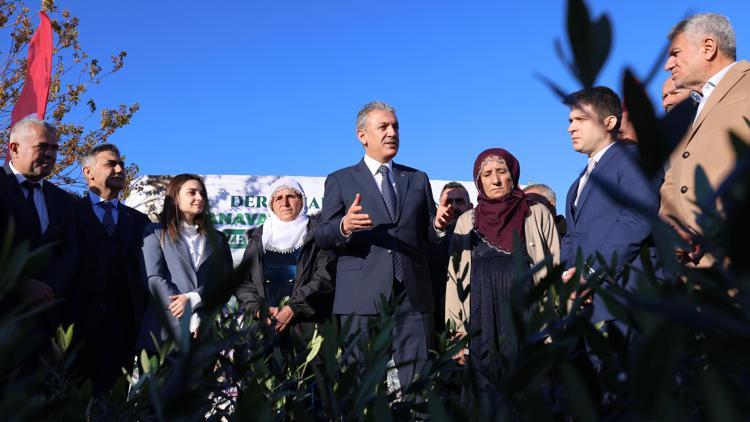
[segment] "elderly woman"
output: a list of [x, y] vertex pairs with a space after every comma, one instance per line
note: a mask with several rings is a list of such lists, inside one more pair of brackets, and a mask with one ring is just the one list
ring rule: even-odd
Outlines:
[[284, 177], [272, 183], [268, 217], [263, 225], [248, 232], [248, 244], [242, 260], [249, 260], [249, 270], [244, 280], [237, 289], [236, 296], [246, 315], [258, 318], [262, 315], [269, 315], [277, 332], [283, 332], [294, 321], [311, 324], [302, 324], [308, 327], [331, 316], [333, 286], [332, 277], [336, 259], [332, 253], [321, 251], [314, 242], [314, 234], [318, 219], [307, 215], [305, 194], [300, 184], [292, 178]]
[[[503, 311], [512, 290], [514, 254], [521, 254], [530, 267], [543, 261], [550, 254], [555, 265], [560, 261], [559, 240], [553, 216], [545, 206], [529, 200], [518, 186], [520, 167], [515, 157], [503, 149], [493, 148], [482, 152], [474, 163], [473, 176], [478, 192], [478, 205], [460, 216], [456, 224], [451, 247], [454, 252], [450, 262], [446, 296], [446, 318], [456, 324], [460, 335], [472, 333], [469, 347], [471, 360], [474, 365], [490, 365], [498, 352], [507, 352], [512, 342], [504, 331], [502, 317], [509, 314]], [[462, 304], [459, 298], [456, 279], [465, 272], [466, 276], [461, 282], [464, 288], [471, 284], [470, 297]], [[526, 246], [520, 250], [513, 251], [514, 235]], [[545, 274], [544, 270], [533, 274], [534, 282], [539, 281]], [[527, 292], [532, 282], [530, 278], [521, 288]], [[459, 259], [458, 273], [455, 270], [455, 259]], [[463, 353], [456, 359], [463, 361]]]
[[180, 174], [171, 179], [167, 187], [163, 208], [158, 222], [147, 227], [144, 236], [143, 253], [147, 282], [152, 295], [138, 342], [140, 348], [154, 349], [151, 333], [161, 340], [168, 338], [157, 312], [163, 312], [175, 336], [180, 336], [180, 320], [190, 318], [190, 330], [194, 335], [200, 322], [196, 310], [201, 307], [205, 287], [232, 272], [232, 259], [226, 236], [221, 232], [209, 229], [210, 223], [207, 211], [208, 207], [205, 184], [199, 176], [191, 174]]

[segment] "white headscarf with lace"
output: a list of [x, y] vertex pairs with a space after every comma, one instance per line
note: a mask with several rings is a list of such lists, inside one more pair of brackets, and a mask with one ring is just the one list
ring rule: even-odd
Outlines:
[[[263, 225], [262, 242], [264, 251], [269, 250], [284, 253], [291, 252], [301, 246], [307, 233], [307, 227], [309, 219], [307, 215], [306, 197], [304, 191], [299, 183], [291, 177], [283, 177], [276, 180], [271, 186], [271, 195], [269, 196], [268, 213], [268, 217]], [[272, 208], [273, 197], [282, 190], [291, 190], [300, 195], [303, 204], [300, 212], [294, 220], [286, 222], [277, 217]]]

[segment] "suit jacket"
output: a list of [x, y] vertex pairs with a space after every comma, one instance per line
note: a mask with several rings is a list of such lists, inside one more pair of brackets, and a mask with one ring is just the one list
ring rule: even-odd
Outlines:
[[[592, 256], [598, 252], [609, 262], [614, 253], [617, 257], [617, 261], [621, 266], [623, 262], [631, 263], [635, 260], [643, 243], [650, 236], [651, 230], [650, 220], [656, 217], [658, 210], [658, 181], [650, 181], [639, 168], [637, 146], [617, 142], [603, 155], [592, 172], [580, 195], [577, 208], [573, 206], [581, 176], [571, 186], [566, 197], [566, 211], [567, 231], [562, 240], [561, 251], [562, 261], [568, 266], [575, 265], [577, 250], [581, 249], [584, 258]], [[599, 263], [595, 260], [591, 266], [595, 269], [599, 268]], [[638, 204], [639, 210], [628, 204]]]
[[[47, 264], [37, 270], [32, 276], [48, 285], [54, 290], [56, 298], [65, 300], [76, 271], [79, 259], [79, 252], [77, 242], [73, 196], [50, 182], [43, 182], [42, 189], [49, 218], [49, 225], [44, 233], [40, 236], [26, 205], [25, 193], [7, 164], [0, 171], [0, 239], [4, 239], [7, 232], [9, 218], [13, 218], [15, 225], [15, 231], [12, 243], [14, 247], [25, 241], [29, 241], [32, 248], [36, 248], [53, 243]], [[56, 326], [62, 313], [67, 313], [68, 303], [64, 303], [53, 311], [55, 315], [51, 329]]]
[[[396, 184], [397, 208], [395, 223], [391, 220], [381, 193], [363, 159], [357, 165], [338, 170], [327, 177], [325, 184], [325, 195], [320, 224], [315, 236], [316, 242], [321, 249], [335, 251], [338, 258], [336, 269], [336, 286], [333, 311], [337, 314], [368, 315], [377, 313], [376, 305], [381, 294], [390, 297], [394, 280], [393, 269], [393, 255], [395, 249], [401, 254], [405, 289], [412, 307], [419, 312], [432, 312], [434, 308], [430, 272], [427, 257], [427, 242], [437, 242], [439, 236], [433, 225], [436, 210], [428, 178], [424, 172], [402, 165], [393, 163], [393, 175]], [[361, 193], [361, 204], [365, 213], [369, 214], [374, 226], [371, 230], [354, 232], [347, 238], [340, 232], [340, 223], [357, 194]]]
[[[314, 234], [318, 224], [319, 214], [309, 218], [307, 233], [302, 245], [295, 276], [295, 281], [289, 303], [295, 315], [294, 321], [301, 322], [323, 321], [331, 316], [334, 285], [333, 277], [335, 269], [335, 255], [330, 251], [321, 251], [314, 242]], [[262, 261], [263, 248], [262, 243], [263, 226], [248, 231], [248, 244], [242, 260], [249, 262], [249, 270], [237, 290], [236, 295], [238, 302], [248, 315], [255, 315], [265, 297], [264, 276]]]
[[[146, 215], [120, 202], [118, 205], [117, 236], [123, 256], [124, 270], [123, 279], [127, 282], [127, 286], [113, 286], [110, 277], [110, 258], [105, 247], [105, 242], [113, 241], [107, 236], [102, 224], [93, 211], [90, 199], [86, 196], [75, 201], [78, 220], [78, 237], [81, 251], [86, 251], [87, 259], [82, 261], [71, 294], [72, 311], [77, 333], [85, 337], [91, 335], [103, 336], [108, 334], [106, 329], [112, 330], [113, 345], [125, 338], [133, 339], [129, 345], [120, 345], [132, 351], [138, 330], [143, 318], [148, 297], [145, 278], [141, 272], [142, 234], [149, 221]], [[108, 314], [109, 309], [114, 307], [113, 301], [118, 300], [115, 296], [119, 291], [126, 291], [131, 305], [127, 315], [116, 316]], [[122, 333], [115, 331], [109, 322], [113, 319], [126, 318], [133, 322], [134, 333]], [[90, 327], [92, 332], [80, 332], [85, 327]]]
[[750, 143], [750, 128], [744, 119], [750, 118], [750, 62], [743, 60], [734, 65], [721, 80], [712, 93], [695, 121], [671, 155], [661, 190], [661, 200], [660, 215], [668, 221], [676, 221], [698, 233], [702, 232], [696, 221], [696, 214], [700, 211], [696, 204], [695, 179], [695, 171], [699, 165], [703, 168], [710, 184], [715, 190], [735, 166], [736, 156], [730, 142], [730, 131], [736, 133], [745, 143]]
[[[180, 235], [174, 242], [166, 233], [162, 242], [162, 229], [160, 223], [152, 223], [145, 228], [142, 248], [144, 271], [151, 296], [147, 308], [138, 342], [138, 348], [152, 349], [154, 345], [150, 334], [154, 333], [157, 338], [166, 339], [167, 335], [162, 326], [158, 311], [167, 319], [176, 338], [180, 331], [180, 321], [172, 315], [168, 308], [170, 295], [175, 295], [196, 292], [204, 299], [204, 292], [207, 285], [227, 275], [232, 269], [232, 258], [227, 239], [223, 232], [214, 230], [212, 235], [208, 233], [204, 257], [198, 268], [194, 266], [187, 244]], [[189, 314], [182, 317], [189, 318]]]

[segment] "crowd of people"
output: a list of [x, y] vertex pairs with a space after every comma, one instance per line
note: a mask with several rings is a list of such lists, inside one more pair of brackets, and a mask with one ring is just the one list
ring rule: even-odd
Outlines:
[[[625, 282], [626, 267], [638, 267], [651, 238], [652, 223], [658, 216], [674, 227], [686, 246], [675, 251], [682, 262], [699, 267], [723, 265], [701, 248], [702, 231], [697, 216], [695, 169], [701, 166], [712, 188], [719, 186], [735, 162], [729, 131], [750, 143], [750, 62], [736, 60], [735, 33], [727, 18], [714, 14], [697, 14], [679, 22], [671, 32], [662, 102], [666, 114], [685, 108], [691, 119], [661, 174], [647, 176], [641, 169], [637, 143], [645, 143], [627, 120], [620, 97], [608, 87], [585, 88], [568, 96], [570, 141], [574, 150], [588, 157], [584, 171], [573, 181], [563, 203], [565, 217], [556, 215], [556, 194], [546, 185], [519, 186], [521, 165], [510, 151], [495, 146], [477, 154], [472, 174], [478, 193], [475, 205], [461, 183], [447, 183], [435, 204], [427, 174], [394, 161], [400, 146], [399, 124], [394, 107], [378, 101], [365, 104], [356, 117], [356, 136], [364, 150], [360, 162], [327, 176], [322, 212], [308, 217], [305, 193], [299, 182], [285, 176], [272, 184], [267, 221], [248, 232], [248, 243], [243, 258], [248, 270], [234, 293], [245, 317], [270, 325], [279, 333], [294, 330], [305, 336], [321, 321], [333, 319], [362, 337], [385, 297], [400, 303], [391, 343], [400, 386], [408, 387], [436, 345], [436, 335], [448, 325], [457, 327], [457, 338], [470, 333], [469, 345], [454, 357], [484, 378], [498, 354], [517, 346], [502, 322], [512, 290], [527, 291], [546, 274], [545, 262], [567, 269], [562, 279], [586, 281], [603, 267], [595, 255], [617, 259], [617, 282]], [[95, 146], [82, 157], [81, 168], [89, 190], [77, 199], [45, 179], [53, 170], [59, 145], [54, 126], [28, 117], [12, 126], [8, 145], [10, 156], [0, 174], [0, 239], [10, 235], [14, 246], [27, 242], [33, 247], [48, 246], [49, 259], [0, 300], [0, 313], [22, 303], [32, 306], [46, 305], [18, 358], [19, 370], [36, 366], [58, 324], [75, 323], [76, 366], [100, 393], [108, 390], [141, 349], [153, 351], [158, 342], [188, 331], [197, 337], [205, 288], [234, 270], [226, 236], [210, 227], [206, 187], [199, 176], [181, 173], [169, 181], [158, 223], [118, 200], [125, 185], [125, 167], [118, 148], [108, 143]], [[592, 317], [606, 328], [617, 321], [595, 294]], [[530, 267], [544, 267], [524, 278], [513, 272], [519, 259]], [[355, 364], [363, 362], [363, 352], [353, 340], [348, 358]], [[586, 258], [584, 267], [575, 268], [578, 254]]]

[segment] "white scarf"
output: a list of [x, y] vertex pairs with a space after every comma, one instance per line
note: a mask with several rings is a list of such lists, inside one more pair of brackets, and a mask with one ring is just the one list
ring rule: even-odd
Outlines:
[[[304, 191], [299, 183], [294, 179], [287, 177], [282, 177], [274, 182], [271, 186], [271, 200], [268, 207], [268, 219], [263, 223], [262, 243], [264, 251], [267, 250], [284, 253], [289, 253], [301, 246], [307, 233], [307, 227], [309, 219], [307, 215], [306, 197]], [[294, 220], [286, 222], [279, 219], [272, 210], [272, 199], [279, 191], [291, 189], [300, 195], [303, 205], [299, 214]]]

